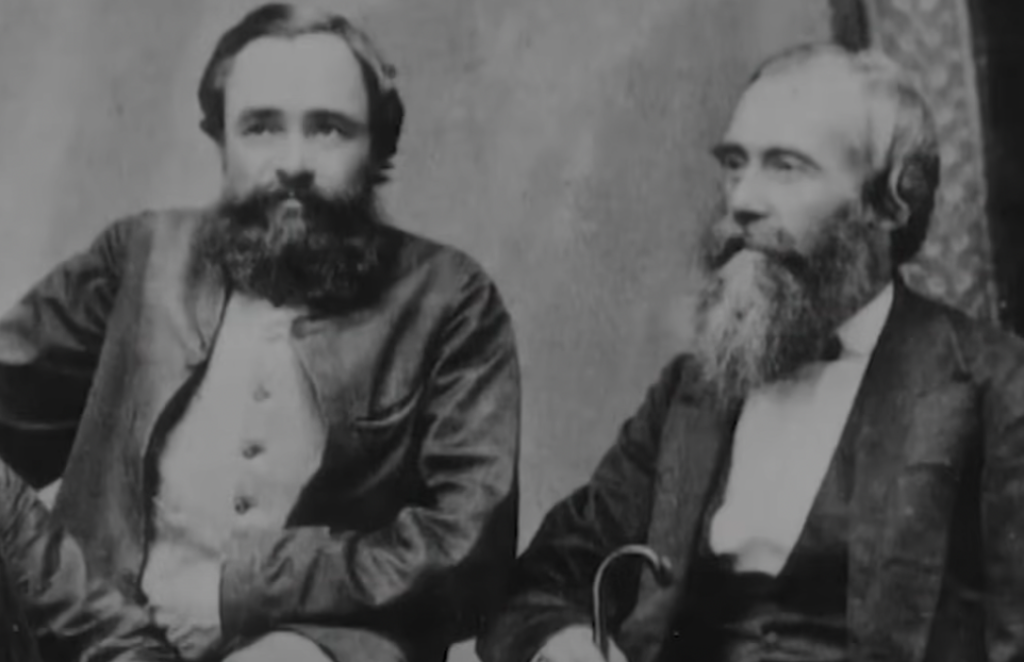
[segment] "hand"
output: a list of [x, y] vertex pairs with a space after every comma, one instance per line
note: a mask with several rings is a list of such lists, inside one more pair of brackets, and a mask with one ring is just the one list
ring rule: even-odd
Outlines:
[[187, 615], [156, 609], [153, 620], [162, 628], [169, 643], [175, 648], [182, 659], [192, 662], [204, 659], [216, 650], [221, 645], [221, 632], [219, 622], [202, 622]]
[[590, 627], [580, 626], [570, 626], [551, 636], [531, 662], [628, 662], [619, 648], [613, 642], [609, 640], [609, 658], [605, 660], [593, 639], [593, 631]]
[[213, 563], [204, 563], [177, 574], [168, 584], [162, 585], [156, 595], [150, 595], [152, 619], [157, 626], [164, 630], [167, 639], [185, 660], [194, 661], [207, 657], [219, 647], [222, 641], [219, 607], [219, 589], [220, 571], [219, 566]]

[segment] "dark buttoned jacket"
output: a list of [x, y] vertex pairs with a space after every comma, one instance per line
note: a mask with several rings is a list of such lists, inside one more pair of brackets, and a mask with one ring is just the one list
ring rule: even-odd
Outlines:
[[[304, 316], [292, 326], [293, 344], [328, 430], [320, 468], [305, 487], [283, 530], [235, 535], [225, 554], [220, 588], [222, 625], [228, 642], [282, 627], [298, 630], [330, 651], [351, 645], [347, 630], [376, 633], [411, 659], [438, 659], [452, 639], [470, 634], [498, 595], [515, 551], [517, 508], [516, 477], [520, 407], [518, 366], [510, 319], [494, 285], [472, 260], [459, 252], [393, 228], [381, 228], [394, 256], [374, 300], [345, 310]], [[32, 289], [0, 322], [0, 451], [24, 474], [39, 482], [64, 476], [55, 507], [56, 517], [81, 539], [90, 562], [125, 591], [136, 592], [152, 532], [151, 506], [158, 478], [153, 459], [203, 377], [230, 292], [219, 268], [200, 257], [195, 236], [207, 213], [187, 210], [143, 214], [112, 224], [89, 249], [61, 264]]]
[[[882, 662], [1003, 661], [1024, 659], [1024, 343], [1016, 337], [971, 320], [953, 310], [920, 297], [898, 283], [894, 304], [858, 391], [839, 443], [851, 451], [853, 483], [849, 512], [848, 583], [846, 593], [849, 660]], [[686, 651], [674, 624], [687, 594], [688, 574], [717, 475], [728, 468], [738, 408], [717, 403], [691, 358], [682, 356], [669, 365], [636, 414], [629, 420], [587, 484], [551, 510], [514, 573], [512, 597], [478, 645], [484, 662], [526, 662], [552, 633], [568, 625], [590, 623], [590, 585], [600, 560], [622, 544], [647, 543], [674, 562], [676, 577], [669, 586], [659, 586], [648, 573], [621, 569], [610, 583], [610, 610], [615, 636], [631, 662], [659, 660], [665, 651]]]

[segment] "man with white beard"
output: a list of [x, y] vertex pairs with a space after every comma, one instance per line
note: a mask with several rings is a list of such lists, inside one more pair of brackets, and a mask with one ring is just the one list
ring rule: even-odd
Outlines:
[[622, 545], [645, 543], [673, 563], [673, 579], [662, 586], [648, 573], [622, 569], [608, 578], [607, 613], [612, 634], [611, 660], [690, 660], [705, 662], [864, 660], [911, 661], [1020, 659], [1024, 654], [1024, 342], [913, 293], [899, 278], [899, 267], [917, 252], [926, 234], [939, 177], [938, 140], [928, 107], [902, 71], [883, 55], [820, 44], [799, 47], [772, 58], [754, 74], [714, 155], [721, 167], [724, 212], [708, 229], [703, 252], [706, 282], [699, 305], [694, 352], [671, 362], [587, 483], [550, 512], [513, 576], [514, 593], [477, 646], [485, 662], [596, 662], [603, 660], [590, 630], [591, 584], [601, 561]]

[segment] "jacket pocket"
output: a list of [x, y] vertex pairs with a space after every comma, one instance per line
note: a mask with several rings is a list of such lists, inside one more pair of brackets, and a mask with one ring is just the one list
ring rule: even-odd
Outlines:
[[342, 484], [346, 486], [349, 503], [354, 499], [369, 499], [357, 517], [375, 521], [376, 515], [395, 506], [391, 501], [406, 498], [404, 484], [415, 466], [416, 456], [413, 452], [422, 389], [415, 390], [383, 408], [373, 410], [370, 416], [351, 417], [345, 430], [329, 443], [324, 455], [324, 470], [333, 485]]
[[419, 405], [422, 393], [422, 387], [416, 387], [407, 394], [399, 399], [380, 408], [375, 409], [365, 416], [354, 417], [351, 421], [351, 425], [355, 432], [361, 436], [378, 437], [382, 436], [387, 437], [394, 433], [409, 428], [412, 423]]

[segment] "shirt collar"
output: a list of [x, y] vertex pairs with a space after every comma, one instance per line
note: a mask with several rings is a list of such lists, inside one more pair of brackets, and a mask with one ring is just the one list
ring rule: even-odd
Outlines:
[[843, 345], [844, 352], [857, 356], [866, 357], [873, 352], [892, 307], [894, 298], [894, 287], [891, 282], [869, 302], [837, 329], [837, 334]]

